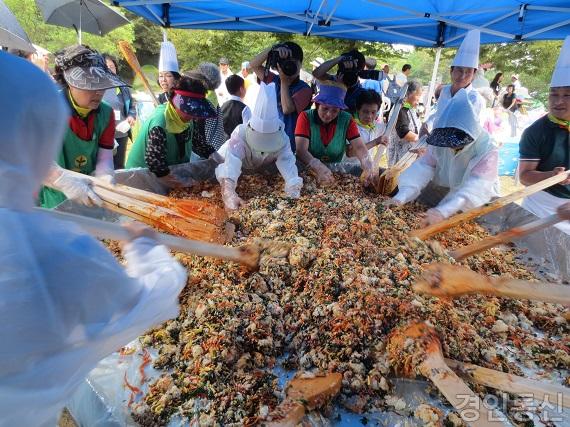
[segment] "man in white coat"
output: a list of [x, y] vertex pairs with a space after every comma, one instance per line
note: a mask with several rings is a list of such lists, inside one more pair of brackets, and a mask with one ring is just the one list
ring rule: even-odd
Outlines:
[[424, 188], [431, 182], [440, 187], [448, 188], [449, 192], [436, 207], [428, 210], [425, 217], [424, 226], [436, 223], [460, 211], [464, 211], [485, 204], [493, 197], [498, 195], [498, 150], [491, 140], [489, 135], [480, 125], [473, 105], [464, 89], [460, 89], [454, 96], [438, 121], [439, 126], [427, 137], [428, 148], [426, 153], [409, 168], [401, 174], [398, 185], [399, 191], [393, 199], [393, 203], [401, 205], [416, 199]]
[[222, 196], [226, 209], [231, 210], [237, 209], [244, 203], [236, 192], [237, 181], [242, 172], [242, 168], [250, 172], [262, 169], [272, 164], [276, 165], [285, 182], [284, 190], [287, 196], [293, 198], [299, 198], [303, 180], [299, 177], [296, 165], [296, 158], [292, 151], [284, 124], [279, 118], [274, 82], [268, 85], [262, 82], [252, 115], [248, 123], [237, 126], [228, 141], [220, 148], [219, 152], [226, 160], [216, 168], [216, 176], [222, 188]]
[[[540, 118], [523, 132], [519, 146], [520, 155], [519, 174], [521, 183], [528, 186], [560, 173], [570, 170], [570, 35], [565, 40], [551, 80], [548, 102], [549, 110], [548, 114]], [[527, 197], [523, 201], [522, 206], [539, 217], [545, 217], [555, 213], [558, 207], [570, 202], [570, 178], [556, 185]], [[570, 235], [570, 223], [566, 221], [555, 226]]]
[[0, 89], [0, 103], [2, 135], [0, 141], [0, 289], [0, 426], [55, 426], [63, 407], [88, 374], [101, 359], [127, 344], [148, 329], [176, 316], [178, 312], [178, 296], [186, 282], [186, 272], [165, 247], [157, 244], [150, 229], [132, 233], [132, 239], [123, 248], [126, 268], [98, 241], [78, 227], [34, 210], [34, 199], [61, 146], [69, 112], [63, 98], [50, 78], [36, 66], [22, 59], [0, 51], [0, 80], [7, 82], [23, 79], [24, 85], [3, 85]]
[[485, 109], [485, 100], [473, 86], [472, 83], [477, 71], [479, 64], [480, 34], [480, 30], [469, 30], [466, 35], [457, 52], [450, 69], [451, 84], [443, 86], [438, 99], [436, 111], [428, 118], [422, 127], [422, 131], [420, 135], [427, 133], [433, 129], [439, 127], [439, 119], [452, 99], [460, 89], [464, 89], [472, 105], [472, 109], [477, 117], [481, 118]]

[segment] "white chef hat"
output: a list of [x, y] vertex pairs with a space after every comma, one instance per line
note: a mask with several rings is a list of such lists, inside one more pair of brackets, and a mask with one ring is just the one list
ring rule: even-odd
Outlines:
[[169, 41], [165, 41], [161, 43], [159, 63], [159, 72], [174, 72], [179, 73], [179, 68], [175, 46]]
[[[448, 105], [444, 109], [438, 121], [437, 126], [432, 132], [427, 140], [428, 144], [441, 147], [460, 148], [478, 138], [482, 130], [477, 113], [476, 113], [473, 105], [469, 99], [465, 89], [460, 89], [452, 98]], [[463, 132], [456, 132], [457, 129]]]
[[[262, 82], [260, 86], [257, 98], [250, 118], [247, 125], [246, 138], [247, 143], [254, 149], [261, 152], [275, 152], [282, 148], [284, 144], [284, 124], [279, 116], [277, 102], [275, 84], [271, 83], [268, 85]], [[289, 142], [287, 137], [287, 144]]]
[[480, 36], [480, 30], [471, 30], [466, 33], [463, 41], [460, 46], [451, 65], [456, 66], [472, 68], [477, 69], [479, 64]]
[[552, 87], [565, 87], [570, 86], [570, 36], [567, 36], [564, 41], [553, 73], [550, 85]]

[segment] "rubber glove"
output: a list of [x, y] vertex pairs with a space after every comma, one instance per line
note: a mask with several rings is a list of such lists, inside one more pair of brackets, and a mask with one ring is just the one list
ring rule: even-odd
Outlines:
[[445, 218], [443, 214], [436, 209], [432, 208], [427, 211], [424, 215], [422, 222], [422, 227], [426, 227], [430, 225], [438, 223], [444, 220]]
[[97, 160], [95, 170], [92, 175], [110, 184], [115, 184], [115, 177], [113, 159], [113, 149], [105, 149], [99, 148], [97, 154]]
[[557, 209], [557, 213], [559, 217], [565, 220], [570, 220], [570, 202], [564, 204], [559, 206]]
[[193, 186], [198, 182], [187, 175], [170, 170], [172, 171], [169, 174], [158, 178], [161, 184], [170, 189], [181, 188], [188, 188]]
[[54, 165], [47, 178], [45, 179], [44, 184], [62, 192], [69, 199], [81, 204], [88, 206], [102, 206], [103, 202], [92, 189], [92, 184], [90, 179], [86, 177], [85, 178], [74, 175], [72, 175], [66, 170], [57, 165]]
[[368, 153], [361, 161], [362, 174], [361, 174], [360, 178], [364, 186], [368, 186], [372, 185], [375, 177], [374, 169], [372, 159]]
[[302, 184], [303, 186], [302, 178], [300, 182], [299, 183], [296, 179], [294, 182], [290, 183], [286, 183], [284, 190], [287, 196], [287, 197], [291, 198], [296, 199], [300, 198], [301, 194]]
[[223, 202], [226, 209], [231, 210], [236, 210], [244, 204], [243, 200], [238, 196], [235, 190], [237, 186], [236, 182], [230, 179], [226, 178], [221, 180], [221, 190]]
[[317, 158], [313, 158], [307, 166], [313, 171], [316, 176], [318, 183], [325, 186], [333, 184], [335, 180], [333, 175], [329, 168], [325, 165]]

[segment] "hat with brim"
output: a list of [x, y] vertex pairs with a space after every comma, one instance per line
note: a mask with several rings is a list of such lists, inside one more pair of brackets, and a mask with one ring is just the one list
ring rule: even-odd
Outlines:
[[75, 88], [83, 90], [104, 90], [116, 87], [129, 86], [123, 80], [109, 70], [102, 55], [95, 51], [84, 46], [78, 45], [63, 50], [56, 55], [55, 63], [63, 72], [63, 76], [68, 85]]
[[433, 130], [426, 140], [427, 144], [438, 147], [444, 147], [457, 149], [462, 148], [473, 142], [474, 140], [471, 136], [464, 131], [456, 128], [449, 127], [447, 128], [437, 128]]
[[313, 103], [338, 108], [344, 110], [348, 108], [344, 102], [344, 100], [346, 93], [346, 87], [343, 85], [335, 82], [329, 81], [321, 81], [319, 85], [319, 92], [313, 99]]
[[175, 89], [174, 94], [171, 101], [175, 108], [194, 119], [202, 119], [213, 118], [217, 116], [217, 113], [212, 104], [205, 98], [205, 94], [203, 94]]
[[285, 132], [283, 123], [281, 121], [279, 128], [276, 132], [266, 133], [256, 131], [249, 122], [246, 127], [246, 140], [248, 145], [254, 150], [258, 152], [269, 153], [273, 153], [282, 149], [286, 144], [290, 144], [289, 138]]

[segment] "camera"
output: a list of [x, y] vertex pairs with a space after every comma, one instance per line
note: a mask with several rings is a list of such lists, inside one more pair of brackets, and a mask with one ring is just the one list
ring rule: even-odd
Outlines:
[[277, 49], [281, 47], [289, 48], [284, 44], [279, 44], [274, 46], [268, 54], [265, 67], [266, 69], [266, 74], [269, 70], [269, 68], [277, 69], [278, 64], [285, 75], [290, 76], [295, 75], [298, 71], [297, 63], [295, 59], [291, 58], [281, 58]]
[[383, 79], [384, 72], [380, 70], [363, 70], [358, 73], [359, 77], [363, 79], [375, 80], [379, 81]]

